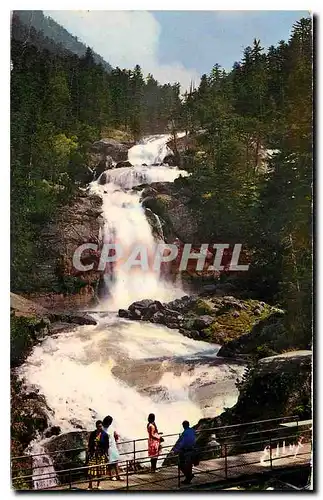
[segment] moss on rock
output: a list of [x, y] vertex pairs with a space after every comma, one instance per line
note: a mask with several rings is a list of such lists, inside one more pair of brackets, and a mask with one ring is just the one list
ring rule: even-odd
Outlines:
[[196, 303], [194, 312], [199, 315], [210, 314], [214, 313], [214, 307], [211, 301], [210, 301], [206, 299], [198, 299]]

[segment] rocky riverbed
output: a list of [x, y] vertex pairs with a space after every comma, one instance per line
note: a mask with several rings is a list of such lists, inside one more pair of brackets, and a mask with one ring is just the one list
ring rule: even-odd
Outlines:
[[[147, 299], [132, 303], [127, 310], [119, 309], [119, 316], [125, 318], [138, 321], [147, 321], [153, 323], [162, 324], [172, 329], [177, 329], [184, 335], [190, 338], [222, 345], [218, 355], [232, 357], [240, 355], [254, 355], [258, 357], [262, 357], [280, 350], [284, 344], [282, 340], [284, 331], [282, 324], [284, 311], [260, 301], [250, 299], [246, 300], [239, 299], [232, 296], [217, 296], [215, 292], [221, 288], [209, 286], [198, 295], [186, 296], [168, 303], [164, 303]], [[209, 293], [212, 288], [213, 293]], [[276, 334], [272, 333], [276, 330]]]

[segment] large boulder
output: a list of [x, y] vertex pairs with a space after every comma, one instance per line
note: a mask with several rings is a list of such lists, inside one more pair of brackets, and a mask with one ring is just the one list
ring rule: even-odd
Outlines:
[[124, 318], [129, 318], [130, 316], [130, 312], [127, 310], [123, 309], [119, 309], [118, 314], [119, 317]]
[[208, 327], [213, 323], [214, 319], [214, 317], [207, 315], [204, 315], [200, 316], [194, 320], [193, 327], [197, 329], [199, 331], [203, 330]]
[[[211, 444], [213, 444], [214, 457], [221, 457], [221, 445], [226, 443], [228, 452], [232, 455], [253, 451], [263, 451], [266, 442], [270, 437], [265, 431], [277, 427], [275, 434], [281, 441], [286, 440], [286, 447], [294, 442], [297, 437], [291, 428], [280, 426], [278, 422], [273, 424], [272, 419], [297, 416], [302, 420], [310, 420], [312, 416], [311, 402], [312, 398], [311, 382], [312, 368], [312, 351], [292, 351], [282, 354], [264, 358], [247, 368], [242, 377], [236, 384], [239, 390], [238, 400], [235, 405], [214, 418], [203, 418], [194, 426], [197, 431], [197, 446], [201, 451], [202, 458], [206, 459], [211, 451]], [[311, 423], [302, 428], [305, 443], [311, 439], [309, 429]], [[228, 425], [245, 424], [245, 426], [238, 428], [238, 432], [234, 433], [234, 439], [230, 441], [233, 431]], [[165, 464], [170, 464], [173, 460], [171, 456], [166, 458]], [[262, 432], [257, 438], [256, 432]], [[246, 440], [250, 440], [248, 444], [244, 444]], [[255, 437], [251, 438], [251, 431]]]
[[113, 160], [111, 156], [107, 156], [102, 153], [92, 153], [92, 162], [95, 164], [92, 166], [93, 176], [94, 180], [96, 180], [107, 170], [112, 169], [114, 164]]
[[114, 161], [118, 162], [127, 160], [128, 156], [128, 149], [129, 149], [128, 145], [117, 141], [111, 138], [105, 138], [98, 141], [94, 142], [91, 148], [91, 152], [103, 154], [107, 156], [111, 156]]
[[142, 196], [142, 205], [158, 215], [165, 222], [164, 233], [166, 241], [173, 241], [176, 236], [183, 242], [200, 244], [198, 236], [198, 225], [196, 216], [189, 205], [191, 197], [185, 192], [185, 188], [175, 181], [175, 182], [152, 183], [148, 189], [143, 191]]
[[143, 311], [149, 308], [154, 302], [153, 300], [149, 299], [143, 299], [145, 300], [137, 301], [135, 302], [130, 305], [128, 309], [131, 312], [135, 310]]
[[[302, 421], [312, 418], [311, 402], [312, 398], [311, 384], [312, 362], [312, 351], [292, 351], [277, 355], [263, 358], [255, 364], [250, 366], [237, 384], [240, 392], [237, 402], [234, 406], [215, 418], [200, 420], [196, 427], [200, 430], [236, 424], [246, 422], [253, 422], [281, 417], [285, 417], [298, 415]], [[220, 441], [225, 435], [225, 430], [216, 432]], [[207, 432], [204, 436], [207, 439]], [[268, 422], [269, 427], [272, 422]]]
[[[52, 453], [51, 457], [52, 457], [54, 467], [58, 477], [59, 482], [62, 483], [69, 481], [70, 473], [59, 472], [67, 469], [71, 469], [83, 467], [86, 465], [86, 450], [88, 445], [89, 433], [88, 431], [74, 431], [66, 433], [50, 438], [44, 445], [45, 451]], [[71, 476], [74, 481], [82, 479], [86, 476], [86, 470], [71, 472]], [[67, 450], [73, 450], [71, 451], [65, 451]]]
[[50, 311], [41, 305], [33, 301], [29, 300], [22, 296], [11, 292], [10, 295], [10, 310], [15, 313], [15, 316], [34, 317], [50, 317]]
[[90, 315], [86, 313], [78, 312], [80, 313], [66, 312], [65, 311], [61, 313], [56, 313], [56, 312], [52, 314], [52, 318], [55, 318], [57, 321], [61, 321], [67, 323], [71, 323], [79, 325], [96, 325], [97, 321]]
[[[247, 332], [230, 340], [222, 345], [217, 355], [225, 357], [235, 357], [238, 355], [251, 355], [256, 358], [267, 356], [278, 353], [285, 349], [289, 348], [290, 344], [288, 333], [284, 325], [284, 315], [283, 311], [277, 310], [273, 310], [272, 314], [263, 318], [259, 321], [255, 323], [253, 327]], [[261, 308], [255, 308], [253, 313], [256, 317], [261, 312]]]

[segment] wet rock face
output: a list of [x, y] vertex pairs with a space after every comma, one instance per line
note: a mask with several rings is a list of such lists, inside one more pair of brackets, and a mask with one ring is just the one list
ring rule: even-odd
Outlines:
[[115, 168], [132, 167], [132, 164], [127, 160], [123, 161], [117, 162], [114, 168]]
[[105, 155], [111, 157], [115, 162], [126, 161], [128, 157], [128, 150], [130, 146], [127, 144], [121, 143], [113, 139], [109, 138], [105, 138], [98, 141], [94, 142], [91, 148], [91, 153], [97, 153]]
[[[84, 272], [75, 268], [73, 264], [73, 256], [76, 249], [85, 242], [99, 244], [99, 228], [103, 227], [102, 208], [102, 201], [100, 197], [86, 194], [80, 191], [71, 204], [60, 209], [54, 220], [43, 229], [38, 240], [38, 246], [37, 250], [39, 255], [35, 262], [30, 274], [28, 285], [30, 289], [29, 297], [36, 300], [45, 307], [64, 308], [64, 303], [68, 307], [88, 305], [95, 296], [95, 290], [101, 275], [95, 264], [93, 271]], [[82, 262], [86, 265], [92, 263], [97, 264], [99, 253], [92, 250], [86, 250], [82, 255]]]
[[16, 367], [23, 363], [35, 345], [42, 341], [46, 336], [75, 327], [77, 325], [96, 325], [96, 321], [89, 314], [80, 312], [70, 311], [59, 312], [48, 309], [36, 303], [11, 292], [11, 328], [10, 345], [11, 349], [10, 356], [10, 362], [12, 367]]
[[[201, 430], [216, 427], [281, 417], [299, 415], [300, 419], [311, 419], [311, 385], [312, 351], [292, 351], [282, 354], [263, 358], [246, 372], [239, 386], [240, 393], [236, 405], [226, 411], [216, 418], [210, 419], [201, 419], [196, 428]], [[225, 436], [218, 432], [216, 436], [220, 439]], [[203, 438], [208, 438], [206, 433]]]
[[[51, 455], [56, 472], [58, 472], [58, 478], [61, 483], [67, 482], [69, 478], [69, 473], [59, 473], [65, 469], [70, 469], [84, 467], [86, 463], [86, 454], [85, 450], [87, 449], [89, 436], [90, 433], [86, 431], [73, 431], [52, 437], [44, 446], [46, 452], [59, 452]], [[78, 476], [80, 479], [85, 477], [86, 473], [86, 468], [82, 471], [78, 472]], [[74, 450], [72, 451], [64, 451], [66, 450]]]
[[[198, 340], [205, 340], [222, 346], [219, 352], [219, 356], [233, 356], [252, 353], [256, 349], [260, 358], [261, 354], [257, 340], [262, 335], [267, 339], [266, 332], [261, 329], [271, 317], [280, 319], [284, 313], [262, 302], [251, 300], [241, 300], [231, 296], [220, 297], [214, 294], [206, 296], [204, 290], [201, 295], [186, 296], [168, 303], [150, 300], [144, 300], [131, 304], [127, 310], [119, 310], [119, 316], [134, 320], [148, 321], [152, 323], [161, 324], [173, 329], [177, 329], [185, 336]], [[241, 347], [248, 336], [254, 340], [248, 344], [244, 351]], [[267, 351], [263, 350], [262, 356], [266, 356]], [[217, 290], [212, 288], [215, 293]]]
[[182, 242], [195, 243], [201, 244], [198, 240], [198, 224], [195, 216], [189, 205], [191, 193], [175, 182], [152, 183], [149, 187], [145, 188], [142, 194], [141, 200], [144, 207], [153, 211], [165, 224], [165, 236], [166, 241], [172, 242], [177, 236]]
[[27, 388], [22, 380], [18, 380], [15, 370], [11, 370], [11, 439], [13, 444], [13, 448], [12, 452], [14, 456], [22, 455], [22, 452], [37, 435], [42, 433], [47, 429], [49, 416], [52, 412], [48, 406], [44, 397], [40, 395], [38, 389], [33, 387]]
[[60, 434], [61, 432], [61, 428], [58, 426], [51, 426], [45, 431], [44, 436], [47, 438], [54, 436], [56, 436]]

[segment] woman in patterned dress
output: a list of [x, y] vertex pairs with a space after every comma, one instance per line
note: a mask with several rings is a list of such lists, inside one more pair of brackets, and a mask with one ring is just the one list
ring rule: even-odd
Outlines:
[[151, 472], [156, 472], [157, 461], [160, 450], [160, 443], [161, 437], [158, 431], [155, 421], [155, 414], [149, 414], [148, 419], [147, 429], [148, 435], [148, 455], [151, 459]]
[[88, 465], [89, 485], [88, 489], [92, 490], [92, 481], [95, 477], [97, 480], [97, 489], [100, 489], [99, 485], [100, 483], [100, 478], [107, 475], [108, 450], [109, 448], [109, 439], [107, 433], [103, 429], [103, 425], [101, 420], [96, 422], [96, 429], [90, 434], [88, 446]]

